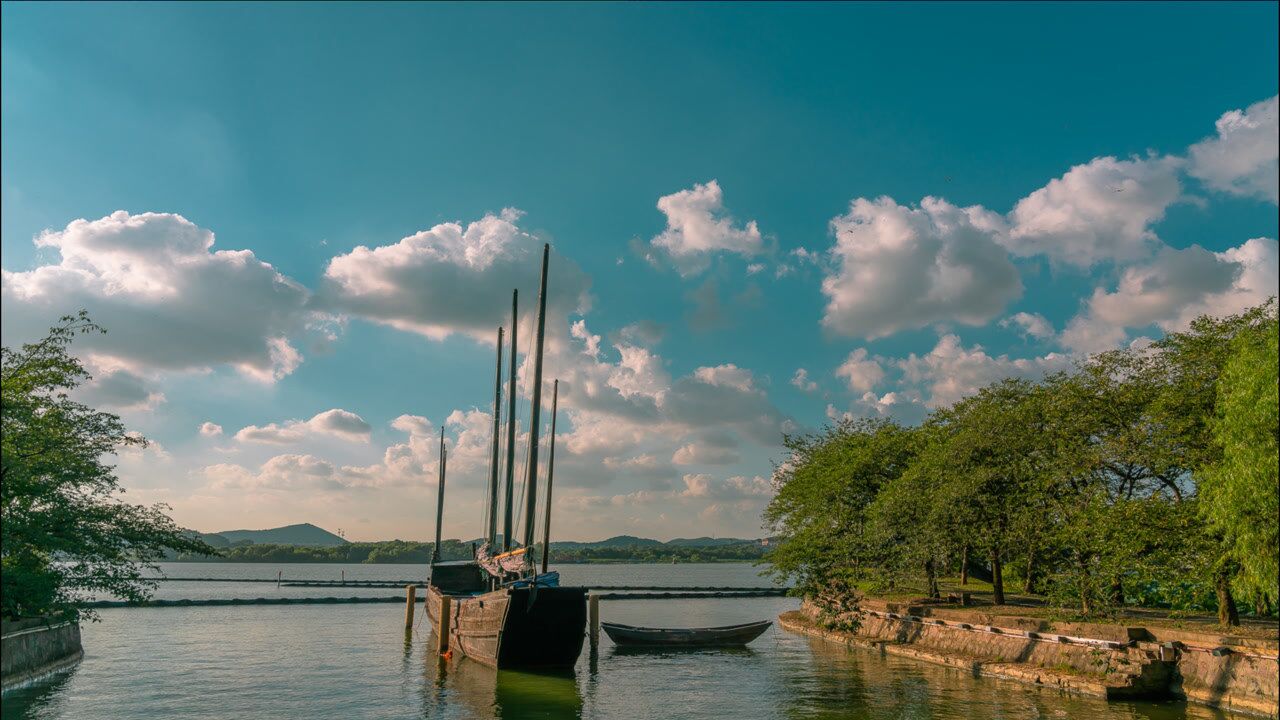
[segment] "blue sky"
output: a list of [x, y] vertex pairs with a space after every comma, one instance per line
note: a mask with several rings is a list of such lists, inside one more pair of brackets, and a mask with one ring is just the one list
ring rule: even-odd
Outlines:
[[492, 376], [492, 336], [517, 281], [530, 308], [539, 245], [554, 245], [550, 372], [565, 382], [557, 460], [556, 522], [560, 537], [756, 535], [781, 432], [808, 430], [847, 413], [917, 421], [928, 410], [1007, 374], [1034, 376], [1097, 350], [1157, 335], [1202, 312], [1232, 312], [1276, 293], [1276, 8], [1275, 4], [851, 5], [52, 5], [4, 4], [1, 143], [4, 343], [26, 341], [59, 314], [83, 305], [111, 331], [81, 348], [97, 377], [84, 396], [114, 410], [158, 444], [119, 463], [131, 499], [170, 502], [179, 521], [204, 530], [313, 521], [356, 538], [427, 537], [436, 460], [429, 429], [447, 421], [453, 446], [448, 533], [478, 534]]

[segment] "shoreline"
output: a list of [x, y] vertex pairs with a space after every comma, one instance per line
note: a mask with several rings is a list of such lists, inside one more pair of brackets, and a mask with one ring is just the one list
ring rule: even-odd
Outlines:
[[991, 677], [1107, 699], [1181, 699], [1203, 705], [1264, 717], [1278, 717], [1277, 663], [1277, 642], [1206, 633], [1099, 623], [1053, 623], [1042, 619], [867, 600], [855, 611], [836, 619], [857, 623], [854, 630], [831, 629], [817, 622], [818, 610], [806, 599], [801, 609], [780, 614], [778, 623], [785, 630], [833, 642], [960, 669], [977, 677]]

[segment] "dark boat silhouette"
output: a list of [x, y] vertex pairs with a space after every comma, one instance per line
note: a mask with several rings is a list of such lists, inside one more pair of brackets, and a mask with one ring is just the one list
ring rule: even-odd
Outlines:
[[679, 647], [683, 648], [743, 646], [760, 636], [772, 624], [770, 620], [736, 625], [700, 628], [656, 628], [640, 627], [614, 623], [600, 623], [606, 633], [618, 646], [641, 647]]

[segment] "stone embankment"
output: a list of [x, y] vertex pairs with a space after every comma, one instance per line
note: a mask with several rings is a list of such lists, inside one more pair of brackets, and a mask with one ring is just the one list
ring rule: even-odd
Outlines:
[[[1110, 699], [1177, 698], [1263, 716], [1277, 717], [1279, 690], [1278, 642], [1164, 628], [1131, 627], [1111, 624], [1051, 622], [1044, 619], [867, 599], [855, 613], [819, 623], [817, 609], [807, 602], [798, 610], [780, 615], [780, 624], [786, 629], [845, 644], [871, 647], [886, 653], [956, 667], [977, 676], [1002, 678]], [[857, 629], [850, 631], [829, 629], [847, 624]]]
[[49, 675], [71, 667], [83, 657], [79, 624], [72, 622], [49, 623], [41, 618], [0, 622], [0, 687], [4, 691], [21, 687]]

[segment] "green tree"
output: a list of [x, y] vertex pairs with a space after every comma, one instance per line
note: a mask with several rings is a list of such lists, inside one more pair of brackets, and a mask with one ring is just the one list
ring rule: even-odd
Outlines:
[[[933, 465], [935, 474], [942, 479], [933, 497], [938, 509], [938, 522], [955, 529], [958, 539], [971, 547], [984, 550], [990, 557], [994, 603], [1003, 605], [1005, 598], [1004, 565], [1017, 552], [1033, 550], [1043, 542], [1043, 481], [1055, 451], [1038, 387], [1033, 383], [1018, 379], [1007, 379], [988, 386], [948, 408], [937, 411], [933, 416], [944, 439], [920, 459]], [[1034, 558], [1027, 555], [1028, 568], [1034, 564]]]
[[77, 334], [103, 331], [83, 312], [63, 318], [44, 339], [16, 350], [0, 348], [0, 510], [0, 561], [2, 565], [3, 615], [11, 618], [37, 616], [77, 617], [86, 613], [77, 605], [82, 598], [104, 592], [130, 600], [145, 600], [155, 585], [144, 574], [168, 550], [213, 553], [213, 549], [176, 526], [161, 506], [133, 505], [118, 501], [119, 483], [107, 459], [121, 448], [146, 446], [146, 440], [128, 432], [118, 416], [94, 410], [69, 398], [69, 392], [90, 377], [80, 362], [68, 352]]
[[913, 432], [885, 419], [842, 422], [818, 434], [786, 437], [784, 441], [790, 454], [775, 472], [776, 494], [764, 513], [765, 524], [778, 538], [765, 557], [772, 574], [793, 580], [798, 591], [813, 596], [844, 592], [882, 566], [881, 549], [869, 529], [867, 512], [882, 486], [901, 475], [915, 453]]
[[1276, 599], [1280, 580], [1277, 558], [1280, 553], [1277, 518], [1280, 513], [1277, 466], [1278, 349], [1277, 323], [1274, 314], [1260, 324], [1243, 329], [1231, 343], [1229, 357], [1218, 381], [1216, 414], [1209, 427], [1222, 452], [1217, 462], [1208, 466], [1200, 476], [1201, 506], [1211, 527], [1222, 536], [1229, 564], [1240, 569], [1233, 586], [1244, 596], [1257, 598], [1257, 607], [1265, 608]]

